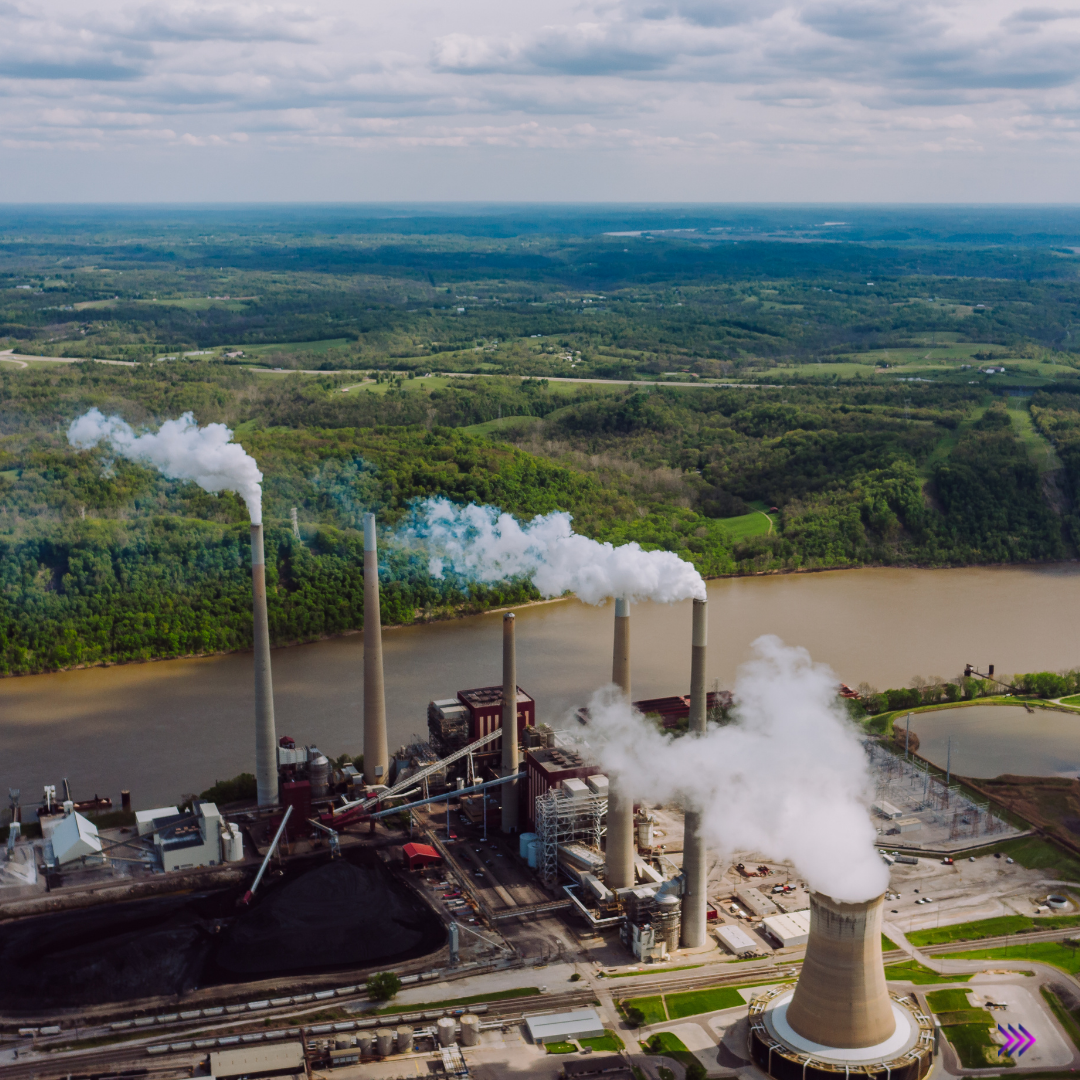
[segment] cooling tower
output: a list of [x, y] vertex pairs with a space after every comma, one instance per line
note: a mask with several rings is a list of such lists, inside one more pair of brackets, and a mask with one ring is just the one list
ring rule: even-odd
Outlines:
[[[504, 776], [518, 771], [519, 763], [518, 743], [516, 650], [515, 643], [515, 614], [506, 612], [503, 621], [503, 649], [502, 736], [502, 772]], [[501, 825], [503, 833], [516, 833], [518, 829], [519, 792], [517, 781], [501, 786]]]
[[259, 806], [272, 806], [278, 803], [278, 783], [274, 705], [267, 609], [263, 528], [261, 524], [252, 524], [250, 533], [251, 543], [255, 704], [255, 735], [257, 798]]
[[[632, 796], [626, 795], [613, 780], [609, 789], [607, 820], [605, 884], [613, 890], [634, 886], [634, 829]], [[631, 692], [630, 679], [630, 655], [629, 600], [616, 599], [612, 680], [620, 690], [625, 701], [629, 704]]]
[[388, 751], [382, 650], [381, 619], [375, 514], [364, 514], [364, 779], [367, 784], [388, 784]]
[[[705, 944], [707, 915], [707, 864], [705, 846], [701, 831], [701, 813], [696, 807], [686, 806], [683, 857], [683, 869], [685, 886], [682, 903], [682, 915], [680, 944], [684, 948], [696, 948]], [[691, 734], [704, 734], [706, 729], [707, 709], [706, 689], [707, 601], [695, 599], [693, 603], [691, 687], [689, 730]]]
[[754, 1064], [779, 1080], [797, 1076], [813, 1080], [834, 1080], [839, 1072], [889, 1080], [917, 1080], [930, 1071], [934, 1041], [932, 1020], [922, 1013], [914, 999], [889, 995], [881, 953], [883, 896], [860, 903], [841, 903], [820, 892], [810, 897], [810, 932], [802, 971], [794, 989], [782, 986], [769, 990], [751, 1002], [749, 1045]]

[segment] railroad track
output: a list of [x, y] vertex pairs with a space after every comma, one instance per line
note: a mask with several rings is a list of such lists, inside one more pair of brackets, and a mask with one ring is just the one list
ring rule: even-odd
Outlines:
[[634, 977], [616, 980], [604, 980], [617, 984], [607, 990], [613, 997], [621, 999], [719, 986], [748, 984], [792, 977], [797, 970], [797, 964], [771, 965], [749, 969], [745, 968], [737, 972], [708, 974], [651, 980]]
[[[50, 1080], [57, 1077], [66, 1080], [129, 1080], [123, 1074], [135, 1069], [147, 1069], [151, 1078], [188, 1070], [193, 1062], [205, 1058], [210, 1050], [196, 1051], [189, 1050], [151, 1056], [147, 1046], [167, 1044], [181, 1033], [152, 1035], [135, 1046], [118, 1046], [59, 1052], [55, 1055], [41, 1056], [22, 1062], [0, 1066], [1, 1080]], [[537, 995], [489, 1002], [483, 1016], [486, 1020], [519, 1016], [523, 1013], [557, 1011], [591, 1003], [596, 995], [590, 987], [581, 990]], [[300, 1029], [296, 1024], [260, 1029], [267, 1032], [282, 1030], [294, 1038], [300, 1038]], [[414, 1007], [402, 1006], [401, 1014], [423, 1011], [423, 1002]], [[386, 1023], [394, 1023], [397, 1013], [386, 1015]], [[332, 1033], [319, 1033], [315, 1037], [332, 1037]], [[144, 1075], [132, 1076], [130, 1080], [144, 1080]], [[424, 1022], [412, 1021], [419, 1026]], [[234, 1025], [228, 1028], [231, 1035]]]

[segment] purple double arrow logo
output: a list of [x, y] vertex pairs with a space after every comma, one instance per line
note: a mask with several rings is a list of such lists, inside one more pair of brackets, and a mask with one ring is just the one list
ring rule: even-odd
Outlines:
[[1036, 1041], [1036, 1037], [1019, 1024], [1014, 1028], [1011, 1024], [1006, 1027], [998, 1024], [998, 1030], [1006, 1039], [1006, 1043], [999, 1048], [999, 1057], [1006, 1053], [1011, 1055], [1013, 1051], [1017, 1051], [1016, 1057], [1021, 1057]]

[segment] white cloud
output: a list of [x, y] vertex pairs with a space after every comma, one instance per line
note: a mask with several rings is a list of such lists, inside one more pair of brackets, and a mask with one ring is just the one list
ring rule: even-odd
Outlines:
[[720, 162], [767, 162], [804, 155], [843, 155], [916, 169], [920, 156], [978, 148], [980, 176], [990, 155], [1010, 153], [1018, 140], [1051, 154], [1072, 153], [1080, 102], [1080, 8], [991, 0], [557, 0], [508, 5], [490, 0], [464, 0], [455, 6], [415, 0], [380, 6], [325, 0], [316, 4], [167, 0], [92, 8], [85, 0], [0, 2], [0, 29], [6, 46], [0, 59], [0, 138], [8, 148], [84, 151], [169, 145], [226, 153], [305, 145], [395, 152], [430, 147], [480, 152], [562, 150], [595, 154], [598, 169], [611, 153], [651, 155], [664, 147], [686, 164], [713, 170]]

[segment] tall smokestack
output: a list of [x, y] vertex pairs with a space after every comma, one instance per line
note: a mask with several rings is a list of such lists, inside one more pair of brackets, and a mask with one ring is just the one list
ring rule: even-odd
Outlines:
[[253, 630], [255, 698], [255, 734], [257, 799], [260, 806], [275, 806], [278, 801], [278, 786], [275, 721], [267, 608], [263, 528], [261, 523], [250, 525], [253, 599]]
[[[634, 886], [634, 836], [633, 799], [620, 790], [619, 785], [612, 783], [609, 789], [606, 844], [606, 885], [613, 890]], [[616, 599], [612, 679], [628, 704], [631, 698], [630, 661], [630, 603], [626, 598]]]
[[[707, 904], [707, 863], [705, 846], [701, 828], [701, 811], [689, 805], [685, 809], [685, 824], [683, 858], [683, 869], [685, 884], [682, 906], [681, 939], [680, 943], [683, 948], [698, 948], [706, 942]], [[707, 636], [707, 600], [693, 599], [692, 655], [689, 730], [690, 734], [704, 734], [706, 730], [707, 706], [705, 679]]]
[[[502, 771], [504, 776], [518, 771], [517, 681], [515, 637], [515, 614], [507, 611], [503, 619], [503, 655], [502, 734]], [[501, 828], [504, 833], [518, 832], [519, 823], [518, 816], [518, 785], [516, 781], [502, 786]]]
[[364, 779], [367, 784], [386, 784], [388, 779], [388, 754], [382, 648], [377, 541], [375, 515], [364, 514]]
[[803, 968], [785, 1017], [792, 1030], [814, 1043], [837, 1048], [862, 1048], [882, 1044], [894, 1034], [897, 1023], [887, 989], [881, 950], [883, 896], [860, 903], [841, 903], [819, 892], [810, 896], [811, 924]]

